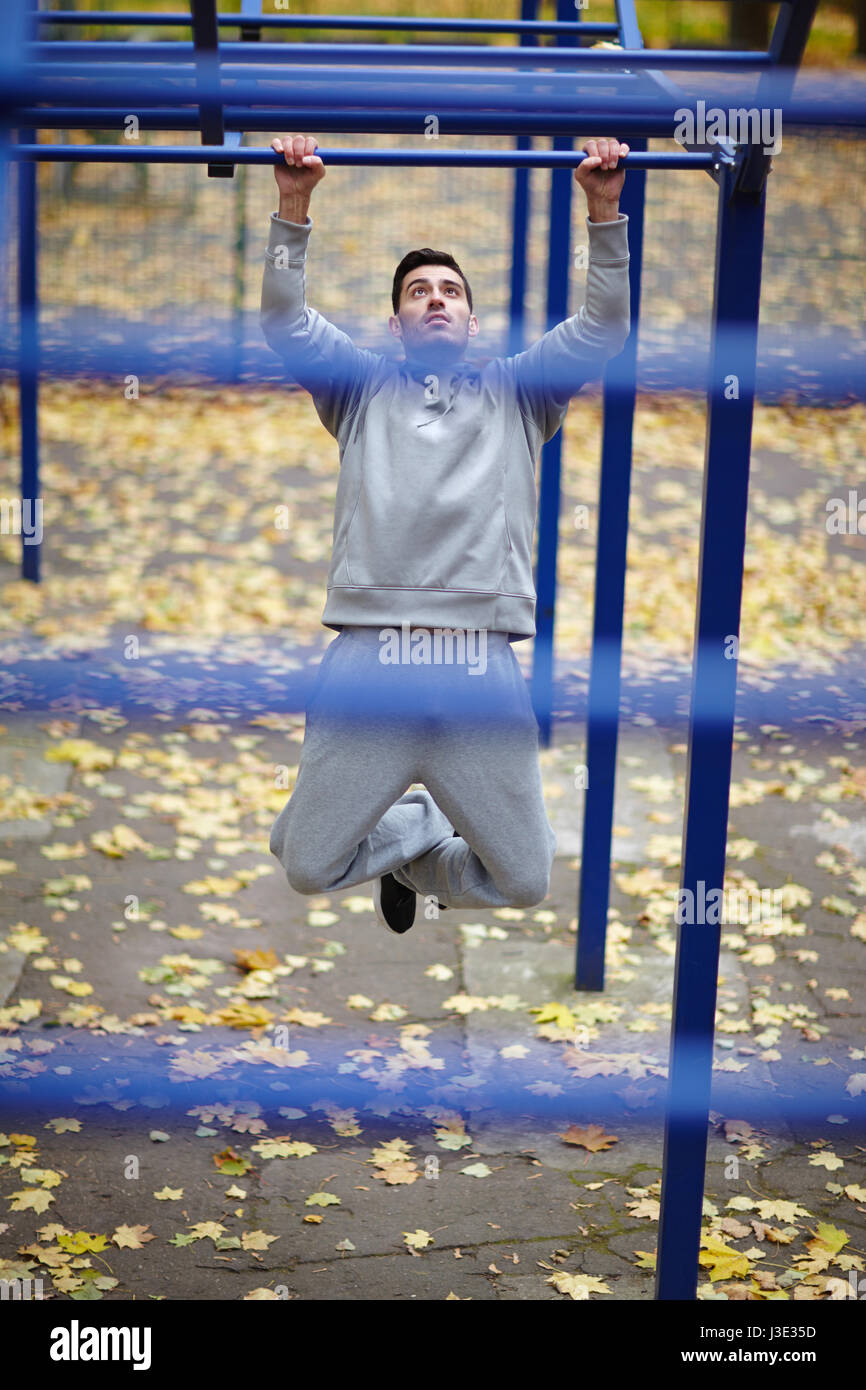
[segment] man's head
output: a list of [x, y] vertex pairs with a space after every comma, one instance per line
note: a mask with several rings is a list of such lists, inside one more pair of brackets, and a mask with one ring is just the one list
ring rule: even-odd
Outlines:
[[392, 288], [392, 306], [395, 314], [389, 320], [390, 331], [402, 341], [406, 358], [422, 364], [443, 365], [460, 361], [464, 355], [468, 340], [479, 332], [478, 322], [472, 311], [472, 296], [468, 281], [454, 258], [448, 253], [426, 247], [408, 252], [397, 267]]

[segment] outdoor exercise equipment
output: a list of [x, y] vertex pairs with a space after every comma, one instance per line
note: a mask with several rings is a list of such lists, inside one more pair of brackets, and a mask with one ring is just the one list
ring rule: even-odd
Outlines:
[[[717, 73], [757, 74], [756, 88], [726, 88], [717, 105], [782, 110], [785, 124], [866, 126], [863, 84], [845, 94], [793, 90], [818, 0], [782, 0], [767, 52], [645, 51], [632, 0], [617, 0], [615, 25], [574, 20], [574, 5], [558, 0], [556, 22], [537, 22], [537, 0], [522, 0], [519, 21], [261, 15], [257, 0], [242, 0], [241, 14], [217, 15], [214, 0], [191, 0], [191, 15], [11, 10], [7, 23], [13, 37], [0, 61], [0, 154], [19, 163], [19, 275], [22, 502], [38, 497], [36, 202], [35, 164], [38, 160], [206, 163], [211, 177], [230, 177], [239, 164], [275, 163], [274, 151], [241, 147], [243, 132], [302, 129], [419, 134], [434, 111], [442, 134], [499, 134], [516, 138], [514, 151], [319, 149], [325, 165], [507, 167], [514, 168], [510, 352], [522, 348], [530, 168], [552, 168], [546, 301], [548, 327], [568, 317], [571, 204], [576, 135], [611, 133], [631, 146], [621, 207], [629, 216], [632, 330], [625, 348], [604, 373], [603, 432], [587, 743], [588, 787], [583, 828], [576, 988], [602, 989], [611, 851], [646, 172], [656, 168], [704, 170], [718, 185], [714, 298], [681, 886], [698, 898], [698, 884], [723, 886], [737, 666], [731, 654], [740, 619], [768, 156], [758, 140], [723, 140], [663, 154], [646, 151], [649, 136], [674, 137], [676, 112], [695, 110], [699, 97], [665, 74], [692, 72], [708, 85]], [[695, 1297], [711, 1082], [720, 927], [708, 922], [678, 928], [656, 1292], [661, 1300]], [[532, 694], [544, 741], [550, 740], [562, 433], [543, 449], [538, 524], [537, 615]], [[306, 28], [517, 36], [518, 45], [262, 42], [262, 31]], [[39, 144], [36, 130], [121, 127], [132, 110], [145, 130], [197, 130], [200, 146]], [[69, 42], [41, 38], [51, 25], [191, 26], [192, 42]], [[23, 549], [23, 575], [39, 580], [39, 546]], [[533, 150], [532, 136], [554, 136], [552, 152]], [[219, 41], [224, 29], [240, 30], [240, 41]], [[619, 47], [581, 47], [582, 40], [615, 42]]]

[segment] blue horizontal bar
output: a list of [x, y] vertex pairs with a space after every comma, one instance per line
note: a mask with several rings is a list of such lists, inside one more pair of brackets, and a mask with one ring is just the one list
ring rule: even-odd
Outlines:
[[545, 110], [558, 103], [574, 110], [581, 92], [592, 93], [593, 87], [603, 86], [607, 92], [614, 83], [623, 88], [638, 88], [639, 74], [590, 72], [570, 73], [521, 72], [456, 69], [451, 73], [439, 74], [412, 68], [368, 67], [354, 69], [295, 66], [232, 66], [210, 72], [194, 69], [192, 65], [155, 67], [153, 71], [131, 62], [84, 66], [61, 63], [27, 69], [22, 80], [34, 82], [31, 99], [45, 101], [60, 96], [72, 101], [87, 82], [90, 100], [96, 101], [110, 82], [119, 82], [114, 99], [141, 102], [149, 91], [156, 91], [161, 99], [197, 102], [204, 96], [223, 101], [228, 95], [258, 103], [268, 98], [279, 100], [289, 88], [294, 95], [319, 100], [330, 109], [365, 103], [391, 105], [406, 99], [424, 102], [428, 110], [441, 111], [448, 103], [480, 101], [491, 93], [499, 97], [501, 106], [526, 100]]
[[[39, 365], [46, 376], [115, 378], [119, 359], [129, 363], [142, 382], [164, 376], [179, 380], [234, 381], [235, 353], [227, 334], [228, 319], [197, 308], [194, 318], [180, 312], [168, 321], [152, 322], [143, 317], [128, 318], [88, 305], [77, 305], [53, 314], [50, 334], [45, 334], [39, 348]], [[866, 348], [857, 330], [816, 333], [814, 327], [786, 323], [762, 326], [756, 387], [761, 401], [791, 396], [811, 402], [848, 404], [866, 397]], [[706, 324], [689, 321], [638, 355], [638, 388], [650, 394], [689, 391], [705, 394], [711, 382]], [[258, 313], [249, 311], [242, 319], [246, 381], [282, 390], [299, 375], [315, 390], [317, 383], [300, 343], [291, 358], [278, 356], [264, 343]], [[359, 345], [382, 357], [392, 357], [392, 343], [384, 343], [369, 322], [340, 317], [336, 325]], [[16, 371], [19, 364], [17, 335], [12, 331], [12, 316], [0, 321], [0, 371]], [[505, 336], [486, 332], [479, 353], [507, 356]], [[538, 385], [547, 390], [559, 383], [574, 391], [567, 364], [563, 363], [561, 376], [539, 378]], [[734, 327], [723, 334], [725, 350], [733, 361], [743, 341]], [[327, 384], [335, 384], [333, 368], [326, 373]], [[261, 233], [264, 246], [267, 220]]]
[[[503, 133], [515, 133], [514, 111], [551, 117], [550, 131], [558, 130], [558, 117], [579, 118], [590, 132], [599, 120], [627, 122], [656, 117], [667, 123], [659, 133], [670, 133], [675, 115], [684, 109], [694, 109], [695, 101], [685, 95], [679, 105], [672, 94], [651, 88], [586, 104], [575, 100], [573, 84], [582, 80], [582, 75], [491, 73], [463, 75], [461, 80], [433, 81], [427, 73], [411, 72], [400, 82], [401, 73], [390, 70], [357, 70], [349, 80], [359, 91], [335, 101], [337, 87], [346, 84], [346, 69], [311, 69], [310, 89], [297, 99], [302, 74], [282, 72], [280, 82], [211, 78], [205, 73], [172, 76], [167, 72], [145, 73], [137, 68], [138, 80], [106, 81], [104, 73], [83, 75], [75, 81], [59, 81], [54, 73], [41, 79], [31, 70], [20, 68], [7, 76], [3, 117], [8, 125], [21, 125], [15, 116], [15, 104], [51, 102], [77, 105], [83, 96], [88, 107], [122, 105], [139, 113], [150, 105], [198, 103], [208, 95], [236, 105], [267, 103], [282, 111], [321, 103], [331, 114], [355, 106], [383, 110], [413, 107], [421, 120], [429, 111], [468, 110], [493, 105], [503, 122]], [[866, 127], [866, 82], [853, 78], [813, 79], [799, 77], [795, 96], [781, 74], [766, 73], [760, 106], [781, 109], [788, 124], [851, 127]], [[726, 90], [706, 88], [701, 96], [707, 109], [753, 108], [755, 93], [731, 86]], [[552, 94], [563, 83], [566, 96]]]
[[[593, 36], [616, 36], [620, 30], [615, 22], [563, 22], [488, 20], [435, 18], [325, 15], [261, 16], [234, 14], [218, 14], [218, 27], [271, 28], [309, 28], [389, 31], [393, 30], [420, 31], [501, 33], [574, 34]], [[94, 11], [67, 11], [40, 11], [33, 16], [39, 23], [114, 26], [192, 27], [190, 15], [130, 12], [112, 14]]]
[[[140, 162], [194, 164], [214, 162], [275, 165], [283, 162], [283, 157], [270, 148], [228, 148], [218, 145], [203, 146], [24, 144], [10, 146], [7, 153], [11, 160], [26, 160], [93, 163], [136, 163]], [[413, 167], [419, 166], [497, 168], [535, 167], [544, 168], [576, 168], [587, 156], [581, 152], [498, 150], [419, 150], [333, 149], [317, 147], [317, 153], [326, 165]], [[722, 160], [722, 153], [661, 153], [639, 152], [625, 157], [626, 167], [663, 169], [684, 168], [709, 169]]]
[[[219, 53], [223, 63], [235, 59], [247, 62], [292, 62], [292, 53], [302, 54], [305, 64], [435, 64], [449, 67], [479, 64], [486, 66], [561, 67], [572, 70], [585, 66], [607, 68], [623, 65], [633, 67], [761, 71], [775, 66], [769, 54], [762, 51], [577, 49], [546, 47], [542, 48], [482, 45], [394, 44], [318, 44], [302, 43], [257, 44], [254, 48], [243, 42], [220, 43]], [[42, 61], [110, 61], [192, 63], [194, 44], [181, 41], [131, 43], [62, 41], [25, 44], [25, 57]]]
[[[275, 108], [225, 106], [224, 117], [225, 129], [265, 133], [288, 126], [293, 129], [315, 128], [319, 133], [392, 134], [420, 135], [424, 121], [415, 114], [390, 111], [331, 111], [307, 107]], [[440, 135], [472, 136], [576, 134], [587, 129], [586, 110], [555, 116], [537, 113], [497, 113], [451, 109], [439, 114]], [[63, 106], [59, 107], [23, 107], [15, 113], [22, 128], [123, 130], [129, 107], [108, 108]], [[139, 125], [142, 130], [159, 131], [200, 130], [197, 109], [160, 107], [139, 112]], [[671, 118], [646, 117], [633, 121], [628, 132], [620, 131], [620, 139], [639, 133], [671, 138]]]
[[[43, 1108], [46, 1116], [81, 1102], [108, 1107], [119, 1097], [151, 1113], [155, 1092], [166, 1103], [160, 1114], [183, 1120], [194, 1104], [212, 1104], [215, 1094], [255, 1098], [269, 1113], [274, 1107], [274, 1077], [282, 1079], [281, 1100], [319, 1113], [303, 1120], [309, 1134], [326, 1127], [320, 1097], [334, 1092], [331, 1081], [338, 1080], [340, 1103], [360, 1110], [381, 1101], [388, 1054], [380, 1052], [372, 1074], [345, 1072], [347, 1049], [369, 1045], [369, 1014], [314, 1031], [291, 1024], [291, 1048], [309, 1052], [305, 1066], [287, 1070], [261, 1058], [238, 1075], [238, 1060], [223, 1063], [217, 1079], [177, 1073], [166, 1086], [169, 1062], [195, 1048], [241, 1047], [253, 1034], [205, 1023], [189, 1042], [168, 1051], [155, 1038], [166, 1029], [143, 1025], [124, 1037], [121, 1054], [106, 1010], [104, 1032], [98, 1014], [87, 1030], [59, 1024], [50, 1031], [70, 1067], [36, 1074], [9, 1064], [0, 1080], [0, 1113], [7, 1129]], [[530, 1039], [533, 1055], [520, 1071], [497, 1051], [514, 1037], [511, 1012], [486, 1015], [491, 1058], [473, 1069], [483, 1075], [483, 1087], [469, 1091], [466, 1102], [450, 1100], [455, 1109], [474, 1115], [479, 1102], [524, 1126], [530, 1117], [565, 1123], [589, 1105], [595, 1119], [631, 1123], [652, 1135], [669, 1104], [677, 1117], [687, 1117], [697, 1109], [696, 1083], [666, 1097], [666, 1028], [639, 1046], [649, 1075], [632, 1082], [630, 1090], [644, 1093], [637, 1115], [633, 1098], [623, 1091], [625, 1072], [579, 1078], [562, 1063], [549, 1069], [551, 1076], [566, 1084], [546, 1095], [526, 1089], [557, 1057], [549, 1042]], [[802, 1072], [792, 1054], [803, 1049], [786, 1040], [786, 1059], [774, 1066], [771, 1082], [746, 1071], [750, 1085], [719, 1070], [712, 1073], [712, 1104], [722, 1115], [736, 1115], [764, 1131], [786, 1137], [792, 1123], [810, 1135], [827, 1136], [827, 1110], [842, 1112], [847, 1121], [846, 1139], [852, 1142], [866, 1135], [866, 1097], [842, 1094], [833, 1074], [802, 1084]], [[419, 1068], [401, 1073], [400, 1110], [422, 1112], [442, 1085], [440, 1071]], [[434, 1051], [448, 1060], [446, 1074], [458, 1079], [465, 1061], [462, 1039], [440, 1034]], [[143, 1117], [113, 1112], [110, 1125], [137, 1141]], [[148, 921], [131, 919], [124, 933], [139, 950], [149, 935]], [[63, 1003], [55, 998], [31, 1027], [55, 1024]], [[213, 982], [241, 981], [233, 963], [227, 959]], [[286, 1005], [273, 997], [260, 1001], [277, 1020]], [[686, 1080], [700, 1068], [699, 1048], [693, 1047]], [[586, 1050], [606, 1052], [603, 1035]], [[352, 932], [365, 920], [352, 916]], [[177, 995], [178, 1006], [191, 1001]], [[283, 1049], [273, 1045], [275, 1059]]]
[[[143, 720], [168, 707], [178, 716], [204, 703], [211, 709], [240, 708], [252, 715], [270, 707], [277, 688], [281, 713], [302, 712], [313, 692], [325, 631], [313, 645], [290, 644], [285, 635], [269, 631], [254, 639], [254, 651], [240, 661], [215, 638], [206, 656], [202, 648], [189, 648], [183, 634], [175, 634], [170, 649], [156, 633], [143, 634], [141, 658], [134, 663], [119, 659], [116, 644], [96, 640], [85, 650], [66, 650], [63, 662], [57, 660], [57, 648], [63, 646], [63, 634], [48, 640], [26, 633], [18, 634], [14, 658], [7, 652], [4, 661], [4, 698], [20, 702], [20, 708], [33, 713], [52, 709], [73, 690], [84, 701], [114, 706], [130, 719]], [[866, 645], [838, 651], [832, 673], [837, 683], [828, 688], [826, 672], [804, 674], [802, 662], [791, 660], [774, 666], [772, 683], [765, 682], [766, 671], [760, 664], [743, 668], [737, 682], [738, 727], [757, 736], [759, 724], [772, 722], [792, 734], [811, 721], [813, 727], [845, 718], [861, 695], [866, 681]], [[691, 662], [675, 657], [651, 663], [652, 669], [638, 675], [628, 670], [624, 690], [629, 711], [650, 715], [667, 731], [687, 725], [683, 702], [688, 703], [692, 679]], [[587, 714], [586, 676], [574, 669], [575, 659], [584, 667], [585, 655], [561, 655], [553, 689], [558, 722], [585, 724]], [[253, 399], [284, 389], [278, 382], [253, 386]], [[149, 655], [159, 656], [159, 670], [148, 670]], [[116, 371], [110, 380], [122, 382]], [[291, 529], [285, 539], [291, 548]], [[631, 717], [624, 707], [622, 720]], [[603, 651], [606, 662], [613, 652]]]

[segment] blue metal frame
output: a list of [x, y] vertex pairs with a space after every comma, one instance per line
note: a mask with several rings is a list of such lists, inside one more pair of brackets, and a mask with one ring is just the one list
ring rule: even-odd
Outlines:
[[[192, 44], [146, 44], [147, 56], [173, 65], [148, 74], [141, 63], [105, 62], [130, 56], [124, 44], [31, 44], [23, 67], [1, 60], [0, 120], [18, 134], [1, 153], [18, 160], [22, 499], [38, 498], [38, 344], [36, 161], [59, 159], [206, 163], [220, 177], [240, 164], [273, 162], [274, 152], [241, 148], [241, 132], [315, 118], [320, 129], [416, 131], [417, 113], [435, 89], [442, 133], [552, 134], [555, 151], [320, 151], [333, 164], [553, 167], [547, 291], [548, 323], [567, 317], [574, 135], [614, 122], [633, 150], [623, 203], [630, 216], [633, 331], [625, 350], [604, 373], [604, 428], [588, 746], [590, 781], [584, 840], [577, 984], [601, 988], [610, 855], [642, 228], [644, 168], [703, 167], [719, 182], [713, 333], [681, 886], [697, 898], [699, 885], [723, 886], [736, 681], [730, 641], [739, 634], [767, 165], [758, 148], [657, 156], [643, 152], [643, 137], [672, 134], [672, 104], [682, 93], [660, 68], [760, 71], [759, 104], [781, 104], [775, 94], [784, 92], [786, 121], [866, 126], [862, 89], [845, 110], [821, 97], [812, 106], [791, 88], [818, 0], [783, 0], [767, 54], [643, 51], [632, 0], [618, 0], [616, 27], [567, 22], [569, 0], [559, 0], [556, 24], [391, 19], [362, 21], [350, 16], [262, 17], [254, 0], [243, 0], [243, 15], [217, 16], [214, 0], [191, 0], [191, 16], [29, 13], [28, 23], [166, 23], [193, 29]], [[659, 1299], [695, 1297], [710, 1092], [719, 937], [717, 923], [693, 923], [678, 930], [656, 1293]], [[538, 537], [538, 634], [532, 686], [545, 737], [550, 731], [561, 435], [543, 450]], [[521, 47], [248, 44], [265, 26], [426, 30], [518, 34]], [[37, 146], [32, 129], [122, 123], [132, 91], [145, 129], [201, 129], [201, 147]], [[465, 75], [451, 87], [394, 65], [517, 66], [517, 73], [472, 73], [470, 96]], [[521, 303], [526, 281], [517, 224], [529, 218], [517, 173], [511, 304]], [[568, 39], [617, 31], [625, 53], [564, 47]], [[66, 68], [91, 76], [87, 106], [79, 102], [78, 82], [59, 81]], [[39, 546], [25, 546], [24, 577], [39, 578]], [[241, 43], [218, 45], [219, 27], [239, 27]], [[557, 47], [526, 51], [541, 32], [555, 34]], [[598, 88], [614, 80], [618, 96], [598, 97]], [[363, 65], [347, 80], [343, 63]], [[288, 79], [295, 107], [282, 101]], [[328, 83], [340, 78], [338, 100]]]
[[[733, 639], [739, 636], [756, 363], [766, 185], [756, 194], [737, 188], [742, 162], [726, 165], [720, 174], [713, 317], [713, 344], [710, 380], [684, 824], [681, 889], [693, 894], [692, 902], [724, 885], [737, 668]], [[658, 1252], [657, 1299], [695, 1298], [711, 1085], [720, 935], [719, 923], [693, 922], [678, 927]]]
[[[38, 350], [38, 231], [36, 166], [31, 160], [18, 163], [18, 277], [20, 354], [18, 375], [20, 416], [22, 539], [22, 578], [40, 582], [41, 543], [28, 544], [24, 513], [27, 506], [35, 507], [39, 498], [39, 447], [38, 414], [39, 379]], [[22, 130], [20, 136], [33, 139], [33, 132]]]
[[[562, 430], [558, 431], [542, 448], [541, 457], [535, 572], [536, 602], [534, 646], [530, 690], [541, 742], [545, 746], [550, 743], [553, 712], [554, 642], [559, 517], [561, 494]], [[550, 189], [546, 299], [546, 326], [548, 330], [568, 317], [571, 270], [572, 200], [573, 172], [552, 172]], [[553, 151], [567, 153], [568, 158], [576, 161], [572, 138], [559, 136], [553, 139]], [[569, 9], [569, 0], [557, 0], [557, 18], [562, 20]], [[557, 45], [565, 45], [568, 36], [557, 35]]]
[[[514, 172], [512, 210], [512, 244], [509, 317], [508, 353], [512, 356], [524, 348], [527, 281], [527, 252], [530, 216], [530, 177], [528, 168], [517, 167]], [[538, 0], [521, 0], [521, 21], [527, 25], [536, 19]], [[520, 33], [520, 47], [532, 47], [535, 42], [537, 31], [523, 29]], [[519, 152], [529, 151], [532, 147], [531, 137], [518, 135], [514, 147]]]
[[[629, 154], [628, 160], [633, 169], [624, 186], [620, 209], [629, 216], [631, 331], [622, 353], [608, 364], [604, 377], [602, 454], [599, 483], [593, 629], [588, 696], [586, 747], [587, 786], [585, 799], [578, 895], [578, 933], [574, 987], [583, 990], [603, 990], [620, 695], [620, 681], [637, 359], [646, 176]], [[647, 144], [639, 137], [633, 143], [636, 156]]]

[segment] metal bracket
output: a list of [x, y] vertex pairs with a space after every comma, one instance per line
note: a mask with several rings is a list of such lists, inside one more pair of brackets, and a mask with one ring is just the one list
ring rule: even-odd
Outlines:
[[766, 153], [760, 144], [744, 144], [736, 147], [736, 157], [737, 171], [734, 181], [733, 192], [739, 194], [751, 194], [760, 199], [768, 175], [772, 167], [772, 156]]

